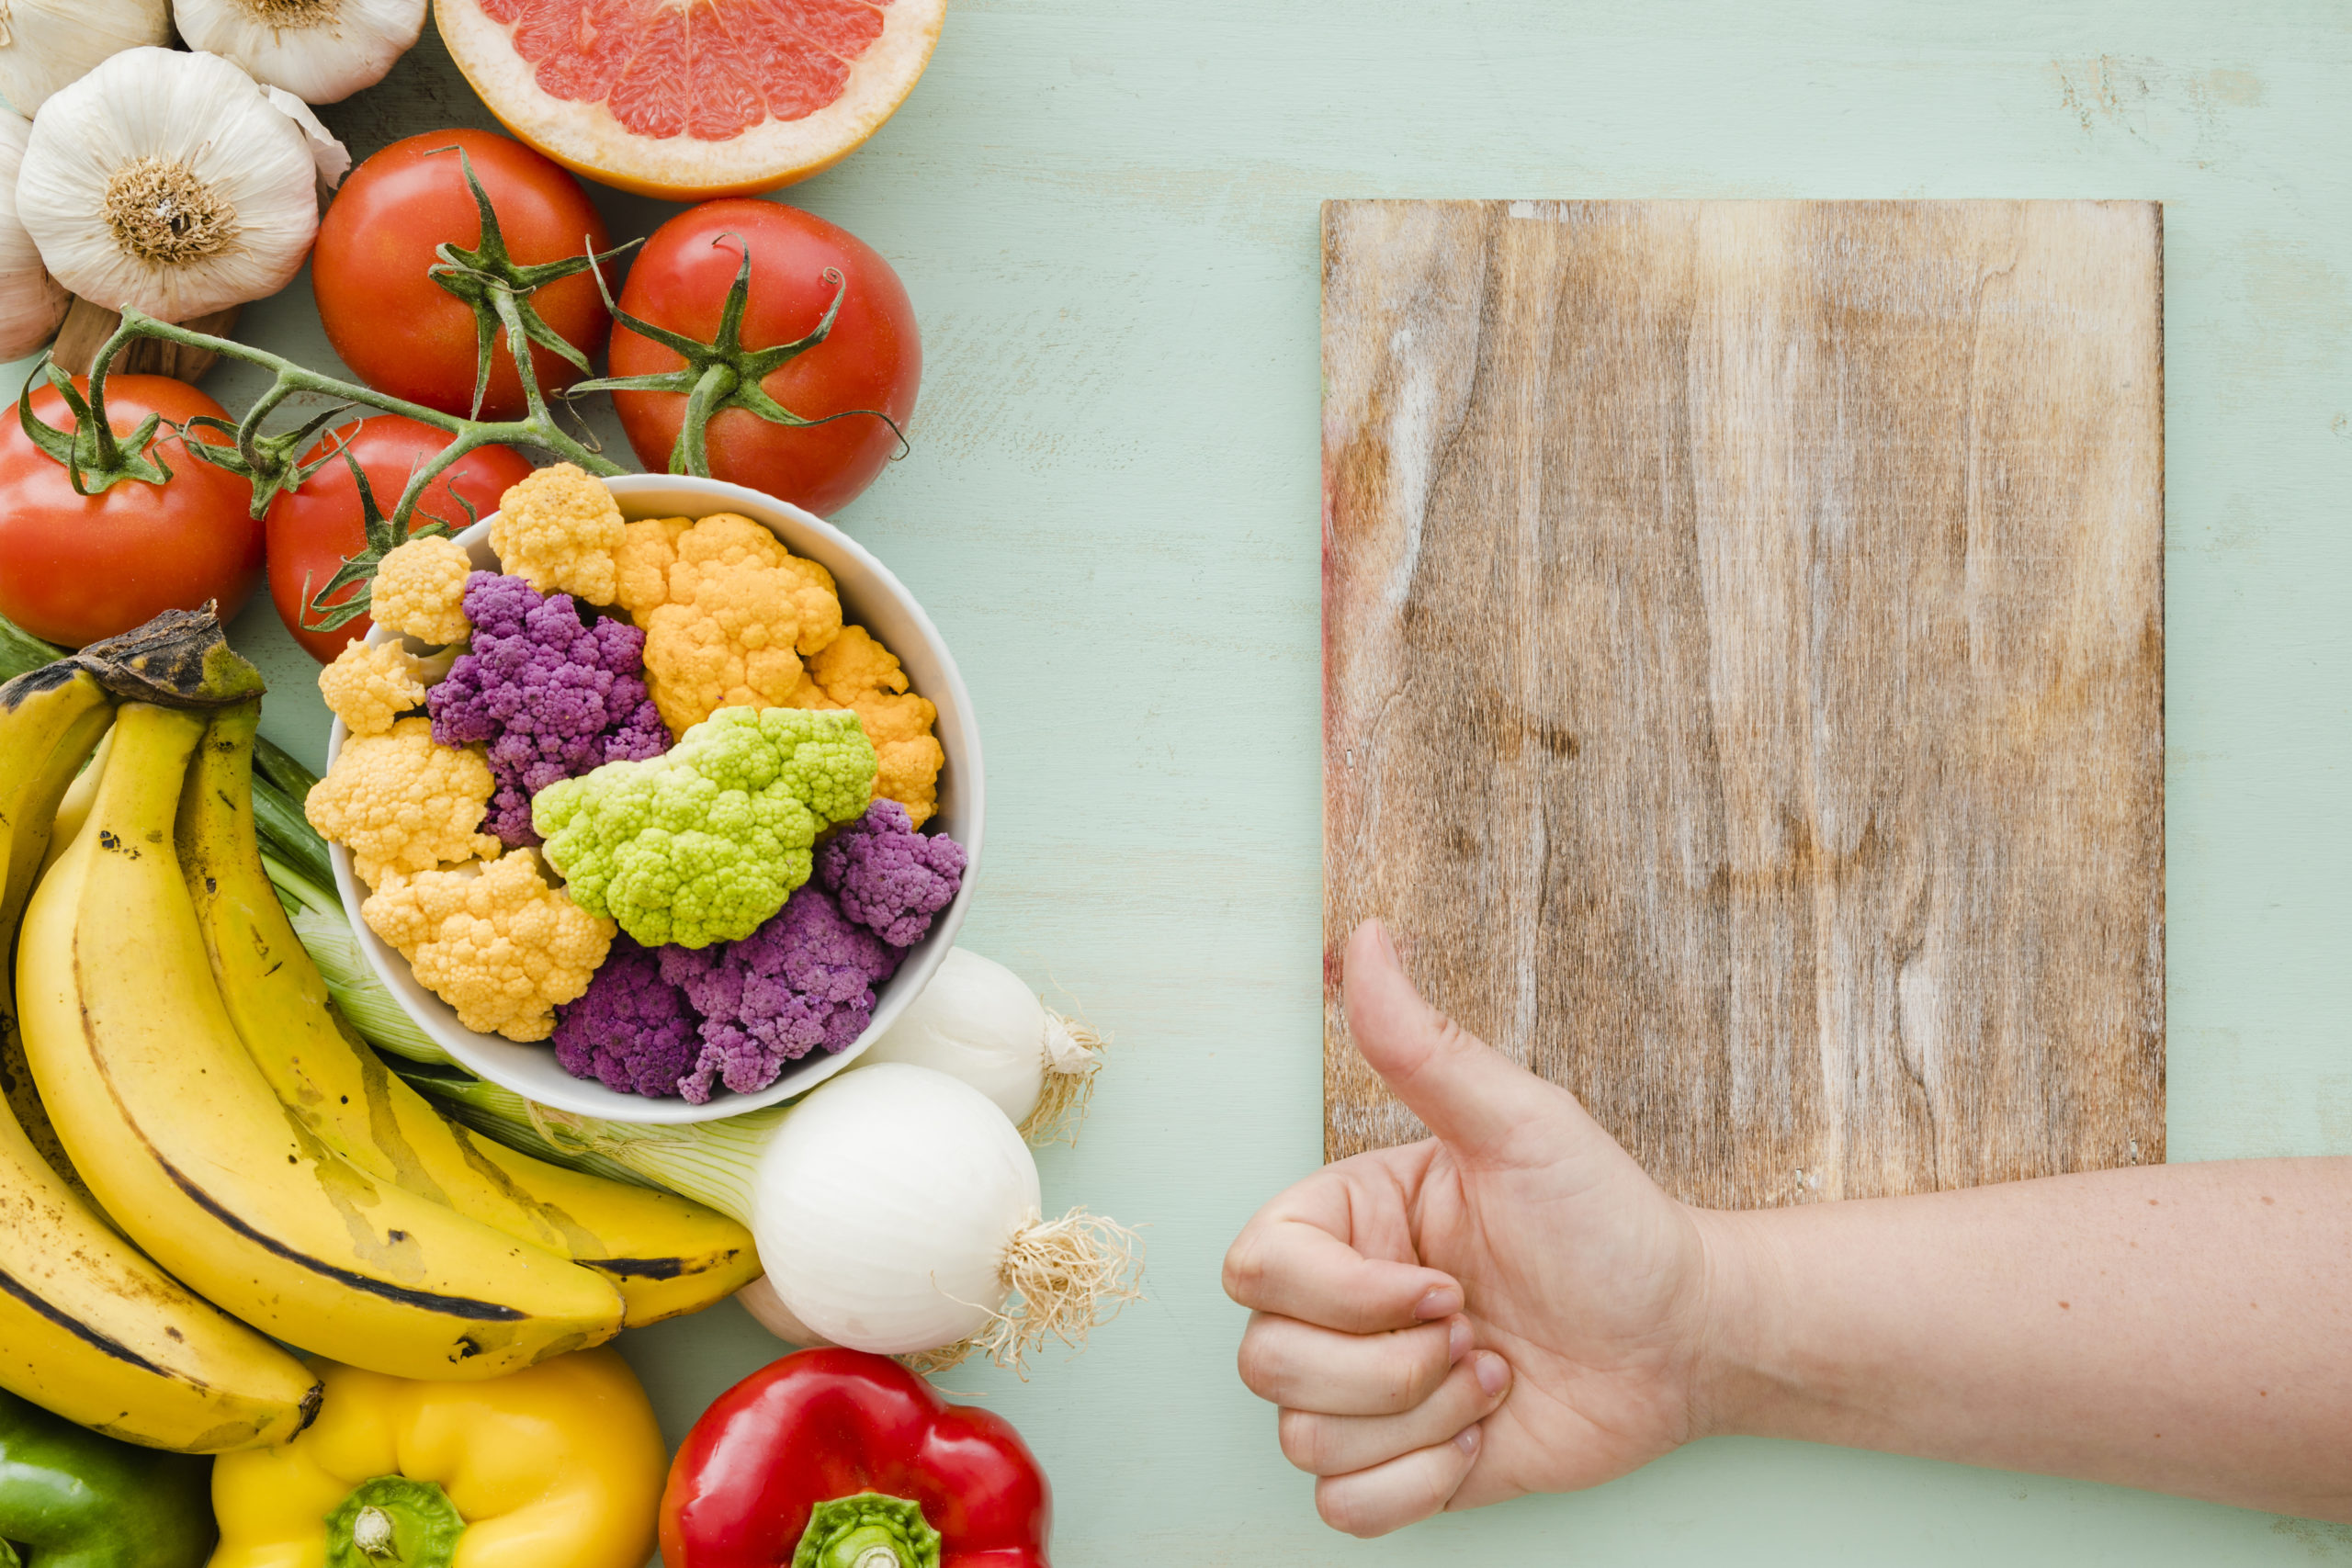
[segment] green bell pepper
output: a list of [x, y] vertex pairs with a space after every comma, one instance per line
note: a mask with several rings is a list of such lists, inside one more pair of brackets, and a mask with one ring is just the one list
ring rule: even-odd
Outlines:
[[129, 1445], [84, 1428], [0, 1391], [0, 1568], [201, 1568], [217, 1538], [209, 1497], [209, 1457], [166, 1453]]

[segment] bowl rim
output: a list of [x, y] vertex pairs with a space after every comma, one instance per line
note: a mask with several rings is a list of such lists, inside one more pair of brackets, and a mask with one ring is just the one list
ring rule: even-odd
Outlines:
[[[985, 771], [979, 726], [954, 654], [918, 599], [877, 557], [835, 525], [792, 503], [733, 483], [694, 476], [629, 474], [600, 477], [627, 513], [632, 498], [684, 488], [711, 502], [698, 515], [734, 511], [776, 532], [763, 513], [779, 513], [870, 575], [910, 619], [938, 665], [944, 688], [925, 694], [951, 699], [969, 761], [959, 766], [954, 782], [967, 865], [957, 894], [881, 990], [867, 1027], [854, 1043], [830, 1056], [801, 1059], [766, 1088], [748, 1094], [722, 1089], [702, 1106], [674, 1097], [650, 1098], [613, 1089], [594, 1079], [567, 1077], [565, 1095], [542, 1099], [542, 1085], [518, 1081], [489, 1048], [543, 1048], [554, 1061], [547, 1042], [519, 1043], [464, 1029], [439, 998], [430, 998], [448, 1018], [422, 1011], [411, 991], [425, 994], [404, 958], [379, 939], [359, 916], [364, 892], [346, 846], [333, 841], [328, 846], [339, 897], [368, 963], [417, 1027], [467, 1070], [543, 1106], [609, 1121], [642, 1124], [687, 1124], [737, 1116], [799, 1097], [850, 1066], [888, 1028], [928, 982], [954, 943], [977, 884], [985, 829]], [[460, 546], [486, 545], [493, 511], [453, 536]], [[339, 715], [331, 724], [326, 759], [331, 768], [350, 733]], [[366, 640], [370, 647], [399, 639], [388, 627], [372, 625]], [[658, 507], [639, 515], [665, 515]]]

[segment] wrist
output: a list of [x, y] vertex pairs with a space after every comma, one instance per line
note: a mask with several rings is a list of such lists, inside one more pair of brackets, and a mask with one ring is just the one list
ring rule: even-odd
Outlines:
[[1691, 1436], [1762, 1435], [1773, 1429], [1769, 1410], [1784, 1390], [1771, 1370], [1778, 1362], [1770, 1347], [1775, 1323], [1781, 1321], [1788, 1272], [1764, 1213], [1695, 1209], [1690, 1212], [1702, 1247], [1701, 1307], [1690, 1376]]

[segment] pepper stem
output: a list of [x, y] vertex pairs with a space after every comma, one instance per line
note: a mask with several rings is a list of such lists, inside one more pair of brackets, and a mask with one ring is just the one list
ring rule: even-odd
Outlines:
[[401, 1475], [386, 1475], [363, 1482], [327, 1517], [327, 1568], [448, 1568], [466, 1525], [438, 1483]]
[[910, 1499], [870, 1492], [816, 1503], [789, 1568], [940, 1568], [941, 1537], [925, 1520], [919, 1504]]
[[396, 1543], [394, 1527], [390, 1517], [382, 1509], [372, 1505], [359, 1508], [353, 1524], [352, 1534], [353, 1543], [368, 1557], [379, 1561], [391, 1558]]

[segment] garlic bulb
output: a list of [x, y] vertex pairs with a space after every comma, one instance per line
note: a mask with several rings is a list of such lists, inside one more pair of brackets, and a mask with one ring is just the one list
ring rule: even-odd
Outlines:
[[68, 306], [69, 295], [51, 277], [31, 238], [17, 219], [13, 192], [31, 125], [19, 116], [0, 109], [0, 359], [12, 360], [31, 354], [53, 334]]
[[164, 321], [179, 321], [277, 292], [299, 271], [318, 228], [318, 170], [311, 134], [235, 65], [215, 55], [143, 47], [117, 54], [51, 98], [34, 123], [17, 186], [17, 211], [54, 278], [74, 293], [110, 310], [135, 308]]
[[243, 67], [260, 82], [284, 89], [311, 104], [336, 102], [380, 80], [418, 39], [427, 10], [427, 0], [174, 0], [173, 9], [181, 35], [191, 49], [217, 53]]
[[53, 92], [78, 79], [107, 57], [130, 48], [165, 44], [171, 39], [172, 23], [168, 0], [0, 0], [0, 92], [19, 113], [32, 118]]

